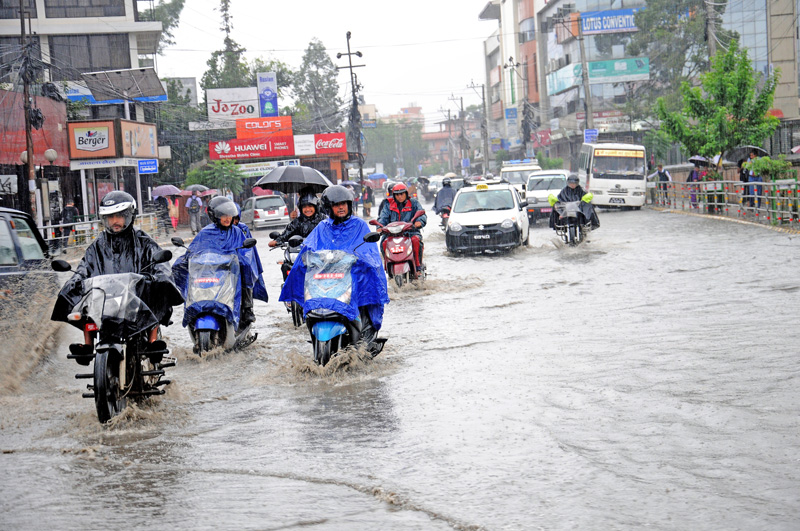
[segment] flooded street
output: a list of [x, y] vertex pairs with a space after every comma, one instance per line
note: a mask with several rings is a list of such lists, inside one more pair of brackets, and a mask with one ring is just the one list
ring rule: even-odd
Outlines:
[[[502, 256], [448, 256], [437, 216], [430, 215], [425, 240], [429, 278], [422, 287], [391, 288], [381, 337], [390, 338], [382, 355], [366, 363], [353, 353], [321, 370], [313, 366], [306, 328], [295, 329], [278, 297], [281, 275], [266, 232], [256, 232], [271, 303], [256, 302], [258, 340], [244, 351], [196, 358], [178, 310], [165, 334], [180, 363], [166, 373], [173, 383], [165, 396], [126, 411], [108, 427], [98, 425], [92, 401], [79, 397], [87, 381], [73, 379], [81, 367], [66, 358], [66, 346], [82, 336], [64, 326], [57, 349], [45, 354], [19, 385], [0, 392], [0, 529], [130, 528], [329, 529], [797, 529], [800, 525], [800, 377], [796, 312], [800, 284], [798, 236], [749, 225], [645, 209], [631, 212], [600, 212], [601, 227], [579, 248], [563, 248], [542, 221], [531, 231], [530, 246]], [[1, 359], [15, 368], [34, 354], [5, 343]]]

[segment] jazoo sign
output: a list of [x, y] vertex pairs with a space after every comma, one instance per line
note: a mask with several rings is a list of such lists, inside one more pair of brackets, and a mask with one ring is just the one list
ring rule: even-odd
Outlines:
[[246, 88], [222, 89], [207, 89], [207, 106], [209, 122], [213, 122], [243, 118], [255, 118], [259, 117], [258, 108], [258, 99], [255, 86]]
[[259, 104], [259, 111], [260, 117], [271, 117], [278, 116], [278, 98], [277, 77], [275, 72], [257, 73], [257, 85]]
[[93, 152], [109, 148], [109, 127], [97, 127], [95, 128], [74, 128], [74, 134], [75, 146], [77, 150]]

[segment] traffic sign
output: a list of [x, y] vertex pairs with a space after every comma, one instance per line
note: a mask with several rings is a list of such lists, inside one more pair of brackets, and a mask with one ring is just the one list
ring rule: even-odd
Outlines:
[[597, 142], [599, 133], [599, 129], [584, 129], [584, 143], [592, 143]]
[[158, 159], [142, 159], [137, 161], [139, 174], [153, 174], [158, 173]]

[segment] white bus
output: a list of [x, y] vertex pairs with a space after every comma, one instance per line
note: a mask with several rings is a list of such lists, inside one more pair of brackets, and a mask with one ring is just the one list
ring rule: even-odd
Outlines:
[[645, 148], [641, 145], [617, 143], [598, 143], [596, 144], [583, 144], [580, 151], [578, 173], [581, 186], [594, 194], [593, 204], [601, 206], [641, 208], [645, 203], [646, 195], [646, 163]]

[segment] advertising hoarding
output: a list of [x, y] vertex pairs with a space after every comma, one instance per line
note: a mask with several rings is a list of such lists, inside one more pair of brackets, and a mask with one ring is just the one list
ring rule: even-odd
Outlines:
[[277, 77], [275, 72], [257, 73], [257, 87], [259, 103], [259, 113], [260, 117], [273, 117], [278, 116], [278, 96]]
[[314, 145], [314, 135], [294, 135], [294, 141], [295, 155], [311, 155], [315, 154]]
[[254, 138], [268, 136], [275, 133], [282, 132], [291, 133], [292, 129], [292, 116], [278, 116], [269, 118], [248, 118], [236, 120], [237, 139], [241, 139]]
[[230, 120], [235, 120], [241, 118], [254, 118], [259, 117], [259, 111], [257, 87], [248, 87], [246, 88], [218, 89], [209, 89], [206, 91], [207, 101], [208, 117], [210, 122]]
[[158, 158], [158, 150], [156, 126], [148, 123], [120, 120], [120, 126], [122, 150], [122, 155], [126, 157], [149, 158]]
[[345, 133], [340, 133], [318, 134], [314, 136], [314, 154], [319, 154], [342, 153], [346, 152], [346, 146]]
[[98, 121], [94, 122], [80, 122], [68, 123], [68, 130], [70, 159], [104, 158], [117, 156], [117, 145], [115, 135], [114, 121]]
[[225, 141], [209, 142], [209, 160], [237, 160], [255, 158], [262, 158], [285, 157], [294, 155], [294, 144], [292, 134], [282, 135], [275, 134], [268, 138], [258, 139], [233, 139]]
[[[612, 83], [649, 80], [649, 58], [645, 57], [639, 58], [628, 58], [600, 61], [593, 61], [588, 63], [589, 77], [590, 84]], [[547, 76], [547, 89], [548, 95], [553, 95], [578, 85], [582, 84], [582, 67], [580, 63], [565, 66]]]
[[584, 35], [611, 33], [636, 32], [638, 29], [635, 24], [635, 19], [634, 14], [643, 7], [636, 8], [613, 10], [585, 12], [581, 13], [581, 28]]

